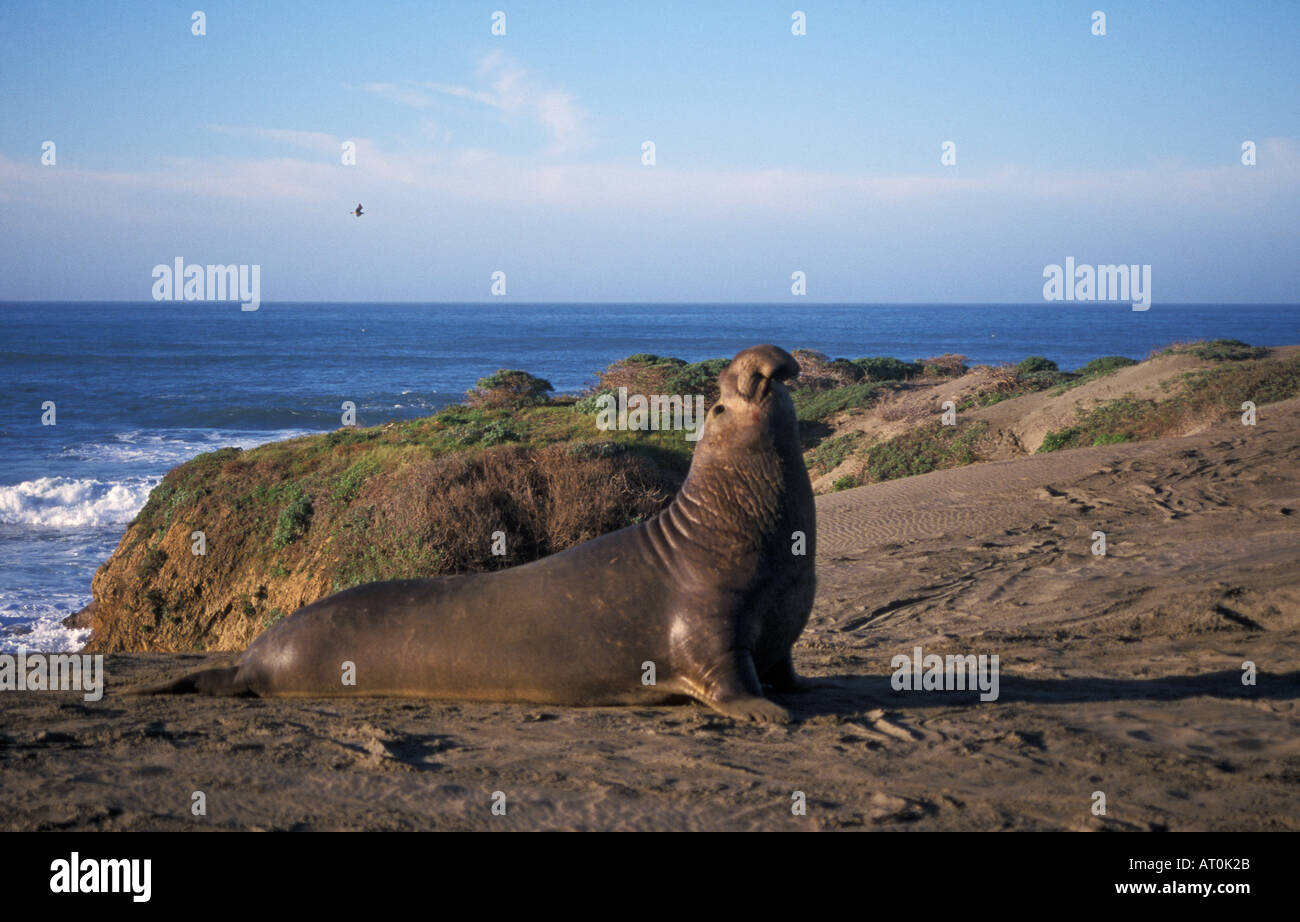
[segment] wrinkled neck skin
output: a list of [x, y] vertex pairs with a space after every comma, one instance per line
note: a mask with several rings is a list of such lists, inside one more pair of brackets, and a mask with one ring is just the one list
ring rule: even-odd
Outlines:
[[807, 537], [809, 561], [813, 555], [814, 517], [812, 487], [798, 447], [797, 426], [788, 394], [779, 395], [789, 406], [761, 407], [751, 411], [755, 422], [736, 439], [736, 433], [711, 433], [707, 422], [685, 482], [672, 504], [655, 520], [662, 538], [675, 548], [686, 543], [694, 549], [690, 559], [712, 576], [730, 572], [739, 581], [751, 580], [754, 570], [775, 554], [788, 564], [793, 531], [803, 531]]

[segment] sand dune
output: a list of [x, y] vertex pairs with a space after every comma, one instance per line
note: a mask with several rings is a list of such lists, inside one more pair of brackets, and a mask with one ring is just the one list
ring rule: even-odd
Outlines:
[[[156, 654], [107, 656], [110, 685], [103, 702], [86, 704], [77, 693], [0, 695], [0, 773], [6, 828], [616, 829], [1300, 829], [1300, 530], [1300, 399], [1263, 407], [1255, 428], [1232, 422], [1186, 438], [1085, 449], [968, 467], [819, 497], [819, 595], [812, 621], [794, 653], [802, 673], [835, 678], [840, 687], [780, 698], [799, 719], [790, 726], [742, 726], [697, 706], [650, 709], [583, 709], [411, 701], [278, 701], [124, 697], [117, 689], [219, 657]], [[928, 653], [997, 654], [1002, 668], [999, 700], [979, 703], [975, 692], [894, 692], [890, 661], [919, 645]], [[188, 807], [195, 789], [208, 795], [208, 816], [192, 817]], [[1107, 533], [1107, 556], [1091, 553], [1095, 530]], [[792, 793], [806, 795], [807, 816], [791, 815]], [[489, 811], [495, 790], [508, 798], [505, 817]], [[1245, 660], [1259, 670], [1257, 685], [1241, 684]], [[1090, 812], [1097, 790], [1106, 796], [1105, 816]]]
[[[1162, 401], [1187, 388], [1184, 378], [1188, 373], [1215, 370], [1217, 363], [1185, 353], [1169, 353], [1105, 374], [1063, 391], [1055, 387], [1007, 399], [987, 406], [966, 406], [959, 415], [963, 423], [982, 423], [988, 428], [979, 441], [978, 454], [985, 461], [1018, 459], [1037, 452], [1049, 432], [1076, 424], [1080, 414], [1119, 398]], [[861, 432], [867, 444], [886, 441], [913, 430], [918, 424], [937, 420], [945, 400], [961, 406], [964, 399], [991, 392], [998, 370], [979, 365], [958, 378], [916, 383], [863, 410], [858, 408], [836, 414], [828, 420], [833, 436]], [[814, 478], [814, 489], [829, 494], [838, 478], [863, 474], [863, 458], [856, 452], [834, 468]], [[1270, 359], [1289, 360], [1300, 352], [1300, 345], [1268, 349]], [[1187, 429], [1169, 435], [1193, 435], [1213, 424], [1213, 418], [1195, 419]]]

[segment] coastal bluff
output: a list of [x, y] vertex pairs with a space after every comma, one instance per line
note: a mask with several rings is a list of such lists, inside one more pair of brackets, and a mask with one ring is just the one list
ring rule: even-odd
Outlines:
[[[642, 353], [617, 362], [599, 375], [600, 385], [582, 397], [543, 398], [538, 378], [504, 370], [479, 384], [513, 386], [505, 396], [488, 387], [428, 418], [312, 435], [244, 450], [227, 448], [197, 456], [168, 472], [92, 580], [93, 602], [69, 621], [93, 631], [85, 652], [238, 652], [278, 620], [325, 595], [367, 582], [498, 569], [525, 563], [655, 515], [670, 502], [686, 473], [694, 443], [679, 430], [599, 430], [592, 410], [601, 394], [702, 394], [712, 403], [717, 360], [693, 364]], [[1068, 373], [1034, 356], [1014, 366], [966, 366], [957, 355], [910, 362], [881, 358], [844, 360], [796, 349], [802, 372], [794, 390], [804, 454], [816, 490], [834, 507], [857, 488], [955, 468], [1041, 455], [1072, 456], [1075, 449], [1188, 436], [1236, 419], [1245, 400], [1263, 408], [1300, 394], [1300, 348], [1261, 349], [1230, 341], [1172, 346], [1141, 362], [1110, 356]], [[944, 405], [955, 409], [951, 426], [942, 419]]]
[[89, 617], [92, 635], [85, 652], [154, 651], [199, 652], [243, 650], [259, 633], [300, 607], [333, 592], [366, 582], [501, 568], [533, 560], [654, 514], [675, 494], [678, 476], [632, 450], [607, 456], [563, 446], [495, 446], [476, 453], [436, 456], [420, 446], [386, 441], [383, 431], [342, 431], [243, 450], [225, 449], [198, 457], [169, 471], [127, 530], [112, 557], [95, 573]]

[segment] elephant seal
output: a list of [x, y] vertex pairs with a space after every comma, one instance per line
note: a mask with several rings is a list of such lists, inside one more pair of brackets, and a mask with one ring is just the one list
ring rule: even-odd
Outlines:
[[[537, 561], [491, 573], [376, 582], [351, 588], [305, 606], [258, 637], [232, 666], [209, 669], [139, 691], [280, 697], [393, 696], [528, 702], [576, 706], [658, 704], [694, 699], [737, 719], [787, 720], [786, 710], [764, 696], [763, 683], [785, 692], [809, 688], [794, 671], [790, 650], [808, 621], [814, 597], [815, 509], [810, 480], [801, 456], [794, 404], [784, 383], [800, 371], [796, 359], [780, 348], [764, 344], [739, 352], [720, 376], [720, 398], [708, 413], [685, 483], [670, 505], [652, 520], [615, 531]], [[355, 684], [344, 684], [345, 664], [352, 664]], [[653, 663], [655, 684], [644, 683]]]

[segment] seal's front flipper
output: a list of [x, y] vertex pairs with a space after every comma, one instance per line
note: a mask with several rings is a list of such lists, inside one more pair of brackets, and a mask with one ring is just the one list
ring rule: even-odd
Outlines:
[[748, 650], [733, 650], [728, 653], [726, 659], [713, 670], [708, 687], [703, 695], [697, 696], [701, 702], [725, 715], [741, 720], [751, 720], [763, 722], [790, 722], [791, 716], [787, 710], [764, 696], [751, 655]]
[[738, 720], [751, 720], [759, 722], [770, 722], [787, 723], [792, 720], [789, 711], [769, 699], [761, 697], [745, 697], [712, 702], [708, 702], [714, 709], [725, 715]]

